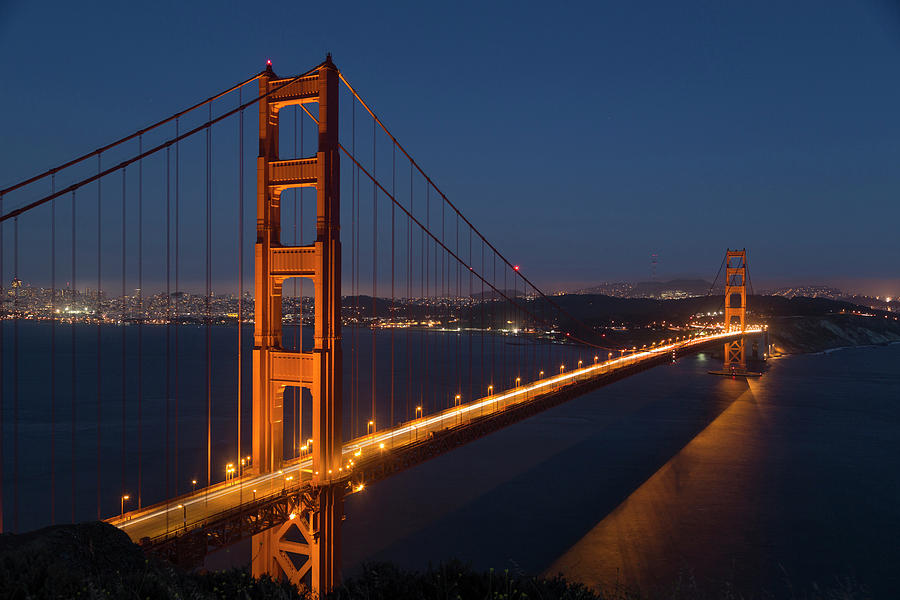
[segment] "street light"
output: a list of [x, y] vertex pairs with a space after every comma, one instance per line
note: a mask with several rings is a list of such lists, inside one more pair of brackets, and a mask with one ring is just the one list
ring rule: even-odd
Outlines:
[[373, 433], [375, 428], [375, 424], [374, 420], [369, 420], [367, 426], [367, 435]]
[[197, 481], [196, 479], [193, 479], [191, 483], [192, 483], [192, 495], [195, 491]]
[[183, 526], [186, 530], [186, 506], [182, 504], [180, 504], [176, 507], [183, 509]]
[[121, 516], [123, 519], [124, 515], [124, 505], [126, 501], [130, 499], [130, 495], [123, 495], [121, 498]]
[[416, 412], [416, 418], [420, 418], [422, 415], [422, 406], [417, 406], [415, 410]]
[[515, 380], [516, 387], [519, 387], [521, 379], [520, 377], [516, 377]]

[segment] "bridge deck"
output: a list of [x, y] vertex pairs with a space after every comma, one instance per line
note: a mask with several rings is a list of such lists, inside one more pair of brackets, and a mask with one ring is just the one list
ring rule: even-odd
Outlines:
[[[713, 343], [740, 336], [740, 333], [720, 333], [678, 342], [565, 372], [479, 399], [381, 431], [354, 439], [344, 444], [343, 453], [347, 463], [355, 463], [344, 475], [351, 485], [359, 482], [381, 456], [388, 459], [393, 455], [406, 451], [446, 431], [460, 431], [515, 407], [527, 405], [544, 397], [555, 395], [593, 380], [611, 379], [620, 372], [632, 370], [643, 364], [656, 364], [662, 356], [693, 351]], [[148, 537], [153, 541], [164, 541], [182, 532], [194, 531], [227, 512], [241, 507], [249, 509], [309, 485], [311, 477], [311, 458], [289, 460], [280, 472], [258, 475], [249, 475], [201, 489], [189, 494], [106, 520], [125, 531], [135, 542]], [[369, 469], [357, 469], [358, 464], [366, 464]], [[745, 334], [759, 333], [748, 329]]]

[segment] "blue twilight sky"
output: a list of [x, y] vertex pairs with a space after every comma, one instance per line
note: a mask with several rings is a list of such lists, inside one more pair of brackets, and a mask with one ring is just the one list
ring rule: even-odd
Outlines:
[[886, 0], [584, 2], [580, 3], [520, 2], [323, 2], [35, 2], [0, 0], [0, 185], [9, 184], [154, 121], [260, 70], [269, 57], [280, 75], [294, 74], [321, 62], [326, 50], [433, 178], [498, 247], [546, 289], [571, 288], [603, 281], [649, 279], [651, 253], [659, 254], [658, 277], [713, 277], [726, 246], [750, 248], [754, 284], [831, 283], [873, 293], [900, 293], [900, 9]]

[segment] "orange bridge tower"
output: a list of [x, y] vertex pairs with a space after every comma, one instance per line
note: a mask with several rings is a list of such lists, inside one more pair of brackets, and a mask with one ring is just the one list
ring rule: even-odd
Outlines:
[[[746, 250], [733, 250], [727, 249], [726, 254], [725, 303], [724, 316], [725, 330], [744, 333], [746, 324], [746, 307], [747, 303], [746, 288], [746, 275], [747, 271]], [[725, 343], [724, 352], [724, 371], [729, 372], [742, 371], [746, 370], [745, 342], [743, 335], [739, 338]]]
[[[285, 523], [252, 537], [252, 574], [283, 576], [298, 584], [309, 576], [312, 588], [323, 595], [339, 582], [340, 538], [343, 490], [336, 480], [341, 462], [342, 434], [341, 264], [338, 117], [338, 72], [329, 55], [318, 68], [298, 78], [277, 78], [270, 66], [259, 80], [259, 152], [257, 174], [257, 239], [255, 247], [255, 318], [253, 360], [252, 466], [259, 475], [279, 471], [284, 459], [283, 420], [283, 396], [287, 385], [308, 389], [312, 397], [312, 485]], [[285, 351], [282, 346], [282, 287], [286, 278], [305, 277], [314, 282], [314, 342], [311, 351]], [[318, 151], [314, 156], [279, 159], [279, 109], [310, 103], [318, 103]], [[316, 239], [311, 245], [287, 246], [281, 243], [281, 193], [287, 188], [314, 187], [316, 191]]]

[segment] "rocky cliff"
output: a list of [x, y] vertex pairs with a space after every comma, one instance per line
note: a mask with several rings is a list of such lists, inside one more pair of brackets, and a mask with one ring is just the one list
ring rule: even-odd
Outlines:
[[816, 352], [839, 347], [884, 344], [900, 341], [900, 321], [882, 315], [876, 316], [864, 316], [848, 314], [834, 314], [818, 316], [785, 316], [769, 318], [770, 341], [774, 346], [774, 351], [782, 353], [799, 353]]

